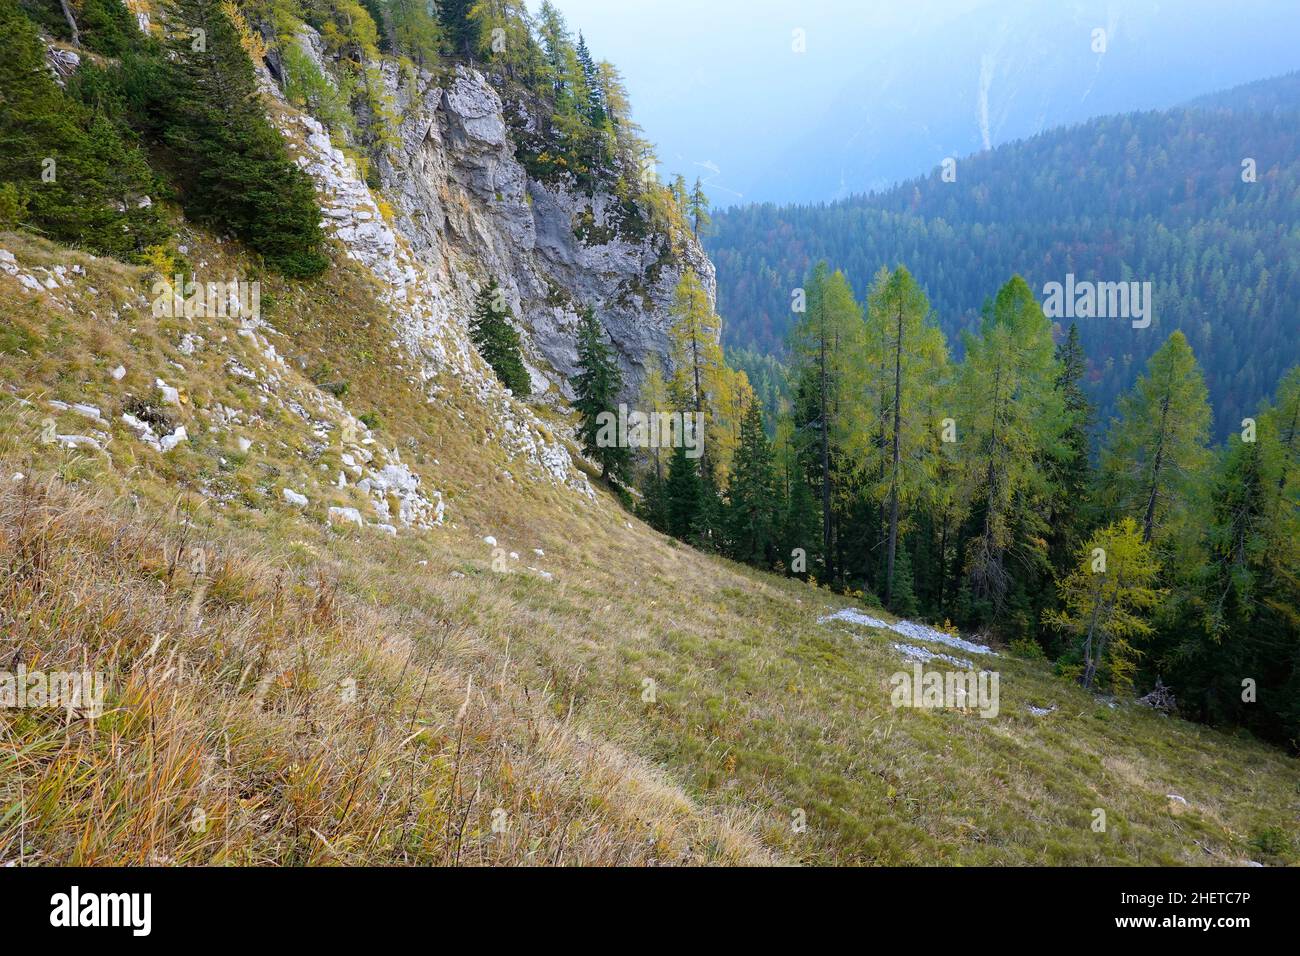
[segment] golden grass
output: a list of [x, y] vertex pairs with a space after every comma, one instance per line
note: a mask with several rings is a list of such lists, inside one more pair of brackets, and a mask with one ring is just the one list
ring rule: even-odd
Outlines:
[[[302, 372], [323, 358], [351, 386], [344, 402], [353, 413], [380, 412], [379, 437], [448, 498], [447, 525], [390, 539], [369, 530], [328, 528], [322, 509], [349, 501], [321, 484], [304, 515], [275, 499], [276, 482], [338, 468], [301, 419], [268, 411], [247, 456], [197, 427], [189, 446], [162, 457], [118, 430], [106, 456], [35, 443], [41, 412], [4, 396], [97, 401], [112, 418], [123, 393], [161, 376], [187, 388], [194, 403], [176, 414], [197, 425], [214, 402], [245, 408], [256, 399], [222, 371], [222, 350], [177, 355], [178, 332], [144, 315], [92, 320], [88, 296], [60, 309], [0, 281], [0, 305], [23, 323], [0, 363], [0, 623], [31, 662], [111, 664], [114, 712], [92, 724], [34, 712], [1, 713], [0, 859], [33, 862], [477, 863], [1220, 864], [1296, 862], [1300, 780], [1295, 760], [1256, 741], [1094, 698], [1037, 663], [1000, 655], [1001, 715], [990, 720], [956, 712], [892, 708], [888, 677], [907, 666], [883, 634], [819, 618], [851, 600], [693, 551], [637, 523], [604, 492], [593, 502], [528, 475], [485, 436], [494, 423], [452, 380], [429, 402], [366, 282], [343, 266], [319, 283], [303, 286], [266, 279], [273, 344], [289, 361], [276, 394], [301, 397], [313, 388]], [[139, 294], [139, 271], [81, 257], [102, 300]], [[237, 251], [193, 234], [191, 255], [227, 271], [239, 268]], [[34, 239], [0, 236], [22, 261], [67, 255]], [[521, 558], [495, 571], [485, 534]], [[183, 554], [195, 548], [216, 556], [195, 574]], [[130, 370], [124, 386], [112, 386], [104, 372], [120, 360]], [[1040, 719], [1026, 705], [1058, 707]]]

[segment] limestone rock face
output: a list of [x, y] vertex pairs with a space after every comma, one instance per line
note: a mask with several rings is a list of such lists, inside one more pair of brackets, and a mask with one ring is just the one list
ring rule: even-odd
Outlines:
[[[531, 371], [540, 392], [548, 381], [569, 398], [568, 378], [576, 372], [575, 332], [579, 309], [595, 307], [615, 345], [631, 398], [637, 393], [650, 354], [666, 355], [672, 295], [684, 267], [664, 256], [664, 237], [653, 235], [642, 238], [621, 236], [615, 217], [616, 198], [600, 191], [593, 195], [530, 179], [516, 158], [501, 97], [481, 72], [461, 66], [451, 81], [440, 87], [428, 74], [403, 83], [392, 68], [384, 76], [402, 117], [402, 149], [380, 165], [385, 192], [397, 201], [396, 229], [410, 244], [415, 256], [439, 265], [447, 277], [460, 314], [468, 316], [478, 284], [494, 276], [506, 292], [522, 328]], [[716, 291], [715, 270], [699, 245], [689, 239], [681, 259], [697, 273], [711, 299]]]

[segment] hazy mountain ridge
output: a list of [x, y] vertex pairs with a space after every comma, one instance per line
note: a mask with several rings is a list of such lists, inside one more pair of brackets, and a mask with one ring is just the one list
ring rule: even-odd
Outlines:
[[[790, 294], [821, 257], [845, 271], [860, 291], [880, 266], [904, 263], [922, 282], [950, 339], [974, 325], [982, 303], [1002, 279], [1020, 271], [1037, 290], [1074, 272], [1079, 279], [1152, 281], [1156, 316], [1150, 329], [1135, 329], [1120, 320], [1084, 319], [1079, 322], [1096, 397], [1105, 413], [1118, 392], [1129, 386], [1137, 367], [1175, 327], [1185, 330], [1206, 370], [1219, 433], [1234, 426], [1300, 356], [1295, 303], [1300, 302], [1300, 237], [1297, 233], [1300, 138], [1288, 111], [1297, 103], [1294, 75], [1218, 95], [1214, 106], [1268, 102], [1270, 110], [1202, 108], [1118, 115], [1057, 130], [956, 161], [956, 182], [944, 182], [941, 170], [878, 194], [812, 206], [754, 206], [719, 212], [707, 246], [719, 270], [719, 301], [728, 345], [780, 352], [791, 324]], [[1243, 182], [1245, 159], [1253, 159], [1256, 182]], [[1249, 345], [1226, 348], [1225, 339]]]

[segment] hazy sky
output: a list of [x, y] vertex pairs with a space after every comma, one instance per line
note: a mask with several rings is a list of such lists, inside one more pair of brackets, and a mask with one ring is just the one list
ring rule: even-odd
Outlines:
[[[864, 191], [931, 170], [947, 155], [956, 156], [1100, 113], [1169, 106], [1204, 92], [1300, 67], [1300, 0], [787, 0], [553, 0], [575, 33], [581, 28], [595, 56], [613, 61], [626, 78], [635, 117], [659, 148], [662, 174], [702, 175], [716, 204], [744, 201], [816, 201]], [[1109, 29], [1110, 49], [1102, 58], [1089, 49], [1093, 27]], [[796, 51], [796, 30], [803, 32], [804, 52]]]

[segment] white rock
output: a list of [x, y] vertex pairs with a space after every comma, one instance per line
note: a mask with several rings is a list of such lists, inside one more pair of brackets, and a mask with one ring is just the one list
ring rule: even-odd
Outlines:
[[252, 441], [244, 437], [240, 437], [237, 441], [237, 446], [239, 449], [240, 453], [247, 453], [252, 445]]
[[303, 508], [307, 506], [309, 502], [305, 496], [287, 487], [282, 489], [282, 495], [285, 501], [296, 507]]
[[360, 527], [364, 526], [364, 520], [358, 509], [350, 507], [330, 507], [328, 511], [328, 520], [330, 524], [343, 523], [353, 524]]
[[68, 448], [88, 448], [95, 451], [101, 451], [102, 447], [97, 440], [88, 436], [76, 435], [58, 435], [57, 439], [60, 444]]
[[179, 405], [179, 393], [178, 389], [167, 385], [162, 379], [156, 379], [156, 385], [162, 396], [162, 400], [164, 404], [173, 405]]
[[116, 381], [120, 381], [126, 374], [126, 370], [123, 365], [119, 365], [110, 372], [112, 378]]
[[494, 536], [488, 535], [483, 538], [484, 543], [491, 547], [495, 547], [497, 545], [497, 541]]
[[164, 453], [169, 452], [188, 439], [186, 428], [180, 425], [175, 431], [168, 435], [164, 436], [160, 439], [160, 445], [161, 449]]

